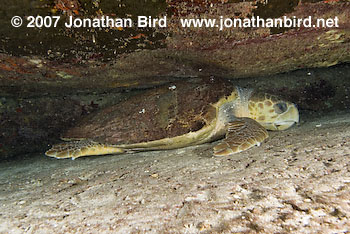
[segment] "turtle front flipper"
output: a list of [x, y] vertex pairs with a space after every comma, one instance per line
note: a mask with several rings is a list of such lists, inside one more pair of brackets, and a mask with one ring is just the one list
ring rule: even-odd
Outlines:
[[257, 122], [255, 120], [248, 118], [239, 118], [234, 121], [228, 123], [227, 128], [226, 138], [220, 143], [214, 147], [214, 155], [219, 156], [226, 156], [234, 154], [248, 149], [256, 145], [260, 145], [268, 136], [267, 130]]
[[46, 156], [54, 157], [59, 159], [64, 158], [71, 158], [73, 159], [84, 156], [97, 155], [113, 154], [122, 153], [124, 152], [124, 150], [120, 148], [105, 144], [95, 142], [86, 140], [80, 140], [78, 141], [72, 141], [54, 145], [51, 149], [45, 152]]

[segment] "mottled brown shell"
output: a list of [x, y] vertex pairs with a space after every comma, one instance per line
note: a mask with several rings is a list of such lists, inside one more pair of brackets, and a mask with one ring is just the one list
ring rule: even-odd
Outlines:
[[216, 109], [211, 105], [219, 101], [222, 97], [229, 96], [235, 88], [229, 81], [216, 78], [209, 78], [199, 81], [187, 82], [179, 82], [170, 84], [149, 90], [141, 95], [131, 97], [126, 101], [91, 114], [87, 116], [75, 127], [69, 130], [63, 137], [72, 139], [77, 138], [90, 139], [94, 141], [112, 144], [128, 144], [145, 142], [178, 136], [185, 134], [191, 131], [195, 132], [216, 118]]

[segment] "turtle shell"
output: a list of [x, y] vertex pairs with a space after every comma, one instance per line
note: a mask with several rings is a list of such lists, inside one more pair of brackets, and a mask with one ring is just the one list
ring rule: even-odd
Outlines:
[[146, 142], [179, 136], [190, 132], [194, 132], [199, 130], [216, 119], [217, 111], [215, 107], [210, 104], [215, 104], [222, 98], [230, 95], [235, 87], [228, 81], [224, 79], [212, 78], [191, 81], [179, 82], [169, 84], [148, 90], [141, 95], [134, 96], [125, 101], [98, 111], [88, 115], [74, 127], [68, 130], [63, 136], [64, 138], [75, 139], [89, 139], [98, 142], [112, 144], [130, 144]]

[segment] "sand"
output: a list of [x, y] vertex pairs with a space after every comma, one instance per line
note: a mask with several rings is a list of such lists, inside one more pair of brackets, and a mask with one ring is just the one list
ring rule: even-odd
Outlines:
[[74, 160], [59, 160], [47, 157], [42, 153], [28, 155], [20, 160], [3, 161], [0, 165], [0, 202], [0, 233], [206, 233], [347, 233], [350, 229], [350, 113], [330, 113], [324, 116], [306, 115], [302, 113], [302, 120], [299, 125], [282, 132], [270, 132], [270, 138], [259, 147], [228, 157], [212, 157], [212, 147], [218, 142], [175, 150], [147, 152], [109, 156], [98, 156], [81, 158]]

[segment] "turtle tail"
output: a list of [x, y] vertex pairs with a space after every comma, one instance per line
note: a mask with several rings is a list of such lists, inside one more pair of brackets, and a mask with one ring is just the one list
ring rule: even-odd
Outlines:
[[125, 151], [122, 149], [111, 145], [94, 142], [86, 140], [77, 140], [79, 141], [74, 141], [66, 142], [54, 145], [53, 146], [52, 148], [45, 152], [45, 155], [52, 157], [59, 158], [57, 159], [68, 158], [72, 158], [73, 160], [76, 158], [84, 156], [96, 155], [115, 154], [122, 153]]

